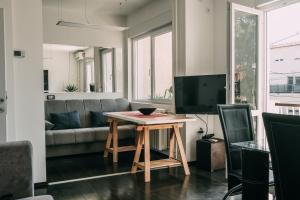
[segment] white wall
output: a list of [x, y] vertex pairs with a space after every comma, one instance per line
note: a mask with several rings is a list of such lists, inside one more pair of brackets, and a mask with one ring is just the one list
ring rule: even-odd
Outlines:
[[150, 3], [139, 9], [134, 12], [127, 17], [127, 25], [130, 29], [128, 31], [128, 36], [131, 38], [141, 34], [145, 33], [162, 26], [166, 24], [171, 23], [172, 19], [172, 2], [169, 0], [155, 0], [150, 2]]
[[43, 69], [48, 70], [49, 82], [49, 92], [63, 92], [67, 84], [73, 84], [78, 85], [78, 83], [77, 76], [78, 78], [77, 69], [77, 64], [73, 54], [73, 52], [56, 50], [52, 50], [46, 49], [44, 47], [43, 54]]
[[[77, 28], [57, 26], [56, 24], [59, 19], [58, 18], [57, 8], [43, 6], [43, 19], [44, 29], [43, 27], [44, 35], [44, 43], [55, 44], [61, 44], [81, 46], [93, 46], [110, 48], [111, 47], [122, 47], [123, 43], [123, 32], [119, 31], [101, 30], [81, 28]], [[96, 18], [92, 16], [91, 19], [91, 23], [95, 23], [99, 24], [108, 22], [114, 25], [125, 25], [125, 19], [115, 19], [108, 16], [100, 18]], [[82, 13], [68, 11], [63, 10], [63, 19], [67, 21], [78, 22], [84, 23], [84, 19]]]
[[68, 93], [64, 92], [66, 93], [50, 93], [44, 94], [45, 101], [47, 99], [47, 95], [55, 95], [55, 99], [58, 100], [62, 100], [79, 99], [112, 99], [121, 98], [123, 97], [123, 93], [117, 93], [119, 92], [113, 93], [88, 93], [74, 92]]
[[15, 95], [15, 118], [16, 140], [28, 140], [32, 142], [33, 146], [33, 160], [34, 182], [46, 182], [45, 144], [44, 119], [43, 89], [42, 62], [43, 27], [42, 26], [42, 0], [13, 0], [12, 4], [13, 26], [13, 49], [20, 49], [25, 51], [26, 57], [22, 59], [14, 59], [14, 73]]
[[[249, 6], [254, 6], [255, 0], [185, 0], [182, 6], [182, 1], [178, 0], [173, 7], [178, 7], [176, 12], [181, 14], [181, 19], [176, 19], [174, 23], [181, 28], [176, 30], [177, 37], [176, 39], [177, 51], [181, 51], [181, 55], [176, 55], [176, 71], [184, 75], [218, 74], [225, 73], [227, 72], [229, 51], [228, 53], [228, 14], [228, 2], [233, 2]], [[184, 139], [188, 160], [192, 161], [196, 159], [196, 141], [199, 137], [197, 132], [201, 126], [205, 130], [205, 125], [199, 119], [195, 122], [187, 123], [185, 129], [186, 133]], [[218, 116], [208, 116], [202, 115], [200, 116], [208, 121], [208, 133], [214, 133], [216, 137], [222, 138], [222, 132]]]
[[215, 0], [214, 3], [214, 72], [219, 74], [226, 73], [229, 61], [228, 58], [227, 46], [228, 44], [228, 24], [227, 1], [225, 0]]
[[214, 73], [214, 11], [214, 0], [204, 0], [200, 1], [196, 0], [187, 0], [185, 6], [186, 12], [185, 34], [186, 38], [185, 42], [186, 48], [186, 75], [209, 74]]
[[[185, 64], [185, 75], [193, 75], [214, 74], [216, 73], [215, 68], [216, 64], [215, 55], [215, 50], [216, 48], [215, 43], [217, 42], [215, 36], [216, 30], [215, 21], [217, 21], [216, 17], [216, 13], [215, 0], [205, 0], [201, 1], [195, 0], [187, 0], [185, 6], [185, 36], [186, 40], [185, 47], [186, 51]], [[187, 156], [188, 160], [192, 161], [196, 160], [196, 140], [200, 138], [200, 136], [197, 132], [201, 126], [205, 132], [205, 124], [201, 120], [197, 120], [194, 122], [190, 122], [186, 124], [186, 134], [185, 141]], [[214, 133], [217, 137], [221, 137], [222, 133], [218, 130], [214, 130], [216, 117], [211, 115], [200, 115], [208, 124], [208, 133]]]
[[15, 101], [14, 86], [15, 88], [14, 79], [13, 54], [13, 50], [12, 25], [12, 1], [10, 0], [4, 0], [0, 1], [0, 8], [4, 8], [5, 22], [5, 51], [6, 73], [6, 84], [8, 101], [7, 102], [7, 129], [6, 138], [9, 142], [15, 140], [16, 135], [15, 134]]

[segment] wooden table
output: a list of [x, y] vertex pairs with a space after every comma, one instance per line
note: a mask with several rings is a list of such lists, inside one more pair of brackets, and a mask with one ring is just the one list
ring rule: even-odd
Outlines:
[[[156, 168], [167, 167], [173, 167], [182, 165], [184, 169], [185, 175], [190, 175], [190, 173], [180, 133], [180, 128], [183, 127], [183, 123], [185, 122], [194, 120], [194, 118], [188, 118], [184, 116], [173, 115], [167, 114], [155, 113], [150, 116], [145, 116], [137, 112], [133, 111], [131, 112], [110, 112], [105, 114], [108, 118], [110, 125], [110, 131], [107, 138], [105, 151], [104, 153], [104, 157], [107, 157], [109, 152], [113, 154], [113, 162], [118, 162], [118, 152], [131, 151], [135, 150], [135, 154], [131, 171], [131, 173], [136, 173], [137, 169], [139, 168], [144, 170], [145, 182], [150, 182], [150, 169]], [[150, 161], [150, 131], [155, 130], [160, 130], [162, 129], [172, 129], [171, 136], [170, 134], [169, 158], [160, 160]], [[128, 146], [118, 147], [118, 121], [127, 121], [136, 124], [137, 136], [137, 142], [136, 146]], [[175, 141], [178, 145], [178, 148], [180, 155], [181, 160], [176, 159], [174, 153]], [[143, 147], [144, 145], [144, 162], [139, 162], [141, 153]], [[113, 143], [111, 148], [111, 142]]]

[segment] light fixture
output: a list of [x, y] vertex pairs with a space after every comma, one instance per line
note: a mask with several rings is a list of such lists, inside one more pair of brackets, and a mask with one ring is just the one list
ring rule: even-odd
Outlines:
[[61, 26], [70, 27], [79, 28], [96, 29], [105, 29], [115, 31], [123, 31], [128, 29], [128, 27], [115, 26], [109, 25], [92, 24], [81, 23], [75, 22], [73, 22], [61, 20], [57, 22], [56, 25]]
[[261, 8], [269, 6], [275, 3], [277, 3], [281, 1], [282, 0], [270, 0], [272, 1], [268, 1], [264, 3], [260, 4], [255, 7], [260, 8]]
[[58, 4], [59, 19], [56, 25], [60, 26], [78, 28], [97, 29], [103, 29], [115, 31], [123, 31], [129, 29], [129, 27], [123, 26], [119, 26], [103, 24], [91, 24], [88, 19], [87, 14], [87, 0], [84, 0], [84, 11], [85, 23], [81, 23], [77, 22], [67, 21], [63, 20], [62, 13], [62, 0], [57, 0], [59, 1]]
[[299, 0], [270, 0], [272, 1], [267, 1], [264, 3], [258, 4], [256, 7], [256, 8], [267, 11], [269, 10], [273, 10], [277, 8], [281, 8], [281, 7], [289, 5], [295, 3], [299, 2]]

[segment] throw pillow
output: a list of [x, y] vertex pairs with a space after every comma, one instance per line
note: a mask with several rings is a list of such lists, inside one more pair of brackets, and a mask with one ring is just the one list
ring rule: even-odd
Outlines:
[[90, 112], [91, 116], [91, 126], [94, 127], [104, 127], [108, 125], [107, 121], [107, 117], [102, 113], [104, 112], [94, 112], [92, 111]]
[[52, 123], [46, 120], [45, 121], [45, 130], [52, 130], [53, 129], [55, 125]]
[[81, 127], [80, 122], [80, 117], [79, 112], [75, 111], [74, 112], [60, 113], [50, 113], [51, 121], [54, 125], [55, 125], [53, 129], [55, 130], [72, 129], [80, 128]]

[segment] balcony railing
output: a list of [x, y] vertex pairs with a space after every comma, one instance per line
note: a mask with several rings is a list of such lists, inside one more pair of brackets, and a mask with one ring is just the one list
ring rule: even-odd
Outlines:
[[300, 104], [290, 103], [275, 103], [275, 106], [278, 107], [279, 107], [279, 113], [281, 114], [296, 115], [300, 115]]
[[300, 93], [300, 85], [298, 84], [277, 84], [273, 85], [270, 85], [270, 93]]

